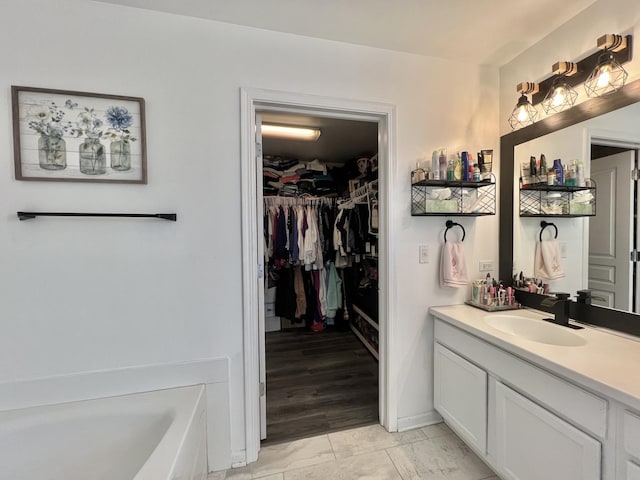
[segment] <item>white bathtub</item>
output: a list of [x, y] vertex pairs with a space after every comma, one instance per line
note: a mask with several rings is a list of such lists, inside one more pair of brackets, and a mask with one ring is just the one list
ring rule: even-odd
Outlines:
[[192, 386], [116, 397], [0, 412], [0, 479], [19, 480], [202, 480], [207, 476], [205, 399], [204, 386]]

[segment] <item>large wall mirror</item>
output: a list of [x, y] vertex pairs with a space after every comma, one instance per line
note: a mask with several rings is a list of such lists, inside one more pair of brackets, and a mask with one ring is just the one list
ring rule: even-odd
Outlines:
[[[637, 262], [630, 261], [630, 252], [636, 248], [638, 196], [636, 183], [632, 179], [631, 172], [637, 165], [640, 146], [640, 79], [611, 95], [589, 100], [530, 126], [501, 137], [500, 188], [500, 245], [499, 274], [501, 279], [508, 280], [515, 273], [523, 272], [525, 276], [532, 276], [535, 244], [539, 237], [541, 220], [552, 222], [557, 226], [565, 277], [551, 282], [552, 291], [564, 291], [576, 296], [577, 290], [590, 288], [594, 293], [593, 305], [638, 313], [640, 309], [640, 281]], [[576, 159], [584, 163], [586, 177], [594, 178], [596, 187], [596, 216], [570, 218], [549, 216], [545, 217], [520, 217], [519, 190], [520, 163], [543, 153], [550, 164], [558, 157], [564, 163]]]

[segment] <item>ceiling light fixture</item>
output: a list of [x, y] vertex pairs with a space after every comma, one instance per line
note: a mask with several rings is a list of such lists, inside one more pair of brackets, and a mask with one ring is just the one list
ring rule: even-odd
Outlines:
[[546, 114], [550, 114], [557, 113], [574, 105], [577, 99], [578, 94], [574, 88], [568, 83], [567, 78], [576, 74], [578, 70], [577, 64], [570, 62], [558, 62], [552, 66], [552, 72], [558, 76], [553, 81], [553, 83], [542, 102], [542, 106]]
[[589, 97], [595, 97], [615, 92], [625, 84], [628, 74], [619, 62], [615, 59], [614, 52], [619, 52], [627, 48], [627, 38], [620, 35], [608, 34], [599, 38], [597, 42], [598, 48], [605, 51], [599, 56], [597, 64], [585, 82], [585, 91]]
[[262, 135], [266, 137], [281, 138], [286, 139], [308, 141], [317, 141], [321, 134], [321, 130], [319, 128], [311, 127], [301, 127], [267, 124], [262, 124], [261, 129]]
[[535, 123], [538, 115], [537, 111], [529, 101], [526, 95], [529, 94], [533, 94], [538, 92], [538, 86], [536, 83], [524, 82], [517, 85], [517, 92], [521, 94], [517, 104], [509, 118], [508, 122], [513, 131]]

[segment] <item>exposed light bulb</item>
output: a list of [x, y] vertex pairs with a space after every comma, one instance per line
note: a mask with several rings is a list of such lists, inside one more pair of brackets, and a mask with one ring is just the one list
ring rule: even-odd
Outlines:
[[557, 107], [562, 106], [565, 100], [565, 92], [563, 88], [559, 87], [555, 90], [552, 101], [552, 106]]
[[610, 82], [610, 78], [611, 66], [608, 64], [601, 66], [597, 82], [597, 88], [603, 88], [607, 86]]
[[527, 121], [529, 119], [529, 115], [527, 110], [525, 106], [520, 106], [518, 110], [517, 117], [518, 121], [523, 122]]
[[536, 121], [537, 116], [537, 112], [528, 100], [525, 94], [522, 94], [516, 106], [512, 112], [508, 120], [510, 127], [514, 130], [530, 125]]

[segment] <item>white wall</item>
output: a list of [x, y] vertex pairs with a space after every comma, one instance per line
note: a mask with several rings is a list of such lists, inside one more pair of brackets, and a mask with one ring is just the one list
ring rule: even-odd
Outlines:
[[[472, 151], [497, 147], [497, 71], [429, 58], [79, 0], [3, 0], [0, 4], [0, 111], [0, 191], [2, 196], [0, 220], [0, 318], [0, 382], [139, 365], [188, 361], [201, 358], [228, 357], [230, 362], [231, 449], [238, 460], [244, 451], [241, 277], [239, 90], [244, 86], [396, 104], [398, 179], [389, 199], [397, 220], [390, 230], [396, 235], [398, 276], [397, 344], [392, 346], [400, 361], [398, 376], [398, 415], [406, 426], [428, 419], [432, 408], [431, 369], [432, 326], [427, 317], [428, 306], [458, 303], [467, 297], [468, 291], [441, 290], [437, 285], [437, 258], [446, 219], [411, 217], [409, 173], [416, 160], [441, 146]], [[149, 182], [147, 186], [29, 182], [14, 180], [11, 134], [10, 84], [138, 96], [146, 99]], [[134, 220], [42, 219], [18, 222], [16, 210], [69, 211], [178, 212], [178, 222]], [[477, 273], [478, 260], [497, 260], [497, 217], [461, 219], [467, 230], [467, 252], [472, 275]], [[418, 244], [432, 244], [432, 263], [418, 265]]]

